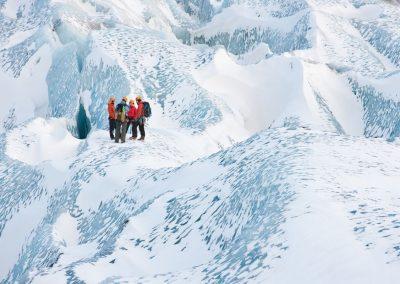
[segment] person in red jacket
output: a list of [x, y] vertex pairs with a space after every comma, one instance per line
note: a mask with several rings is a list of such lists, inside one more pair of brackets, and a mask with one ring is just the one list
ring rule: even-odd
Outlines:
[[129, 130], [129, 126], [131, 126], [132, 137], [130, 139], [132, 140], [137, 138], [135, 137], [134, 136], [134, 122], [135, 124], [137, 110], [135, 106], [135, 100], [131, 99], [129, 102], [129, 110], [127, 115], [128, 117], [128, 125], [127, 129]]
[[113, 140], [115, 139], [114, 132], [116, 128], [116, 121], [115, 102], [115, 97], [111, 97], [108, 102], [108, 108], [109, 126], [109, 132], [111, 140]]
[[145, 131], [144, 126], [145, 122], [144, 109], [142, 98], [141, 96], [137, 96], [136, 99], [137, 104], [137, 108], [136, 112], [135, 121], [133, 125], [132, 131], [132, 135], [133, 139], [136, 139], [137, 137], [137, 127], [139, 127], [140, 134], [141, 136], [139, 140], [142, 140], [142, 142], [145, 138]]

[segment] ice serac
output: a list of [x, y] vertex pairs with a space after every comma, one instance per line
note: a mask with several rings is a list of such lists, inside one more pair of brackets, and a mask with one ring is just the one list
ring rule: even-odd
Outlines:
[[178, 4], [181, 4], [184, 8], [185, 12], [189, 13], [188, 14], [197, 16], [202, 22], [206, 22], [210, 20], [214, 14], [215, 13], [213, 5], [210, 2], [210, 0], [176, 0]]
[[400, 32], [396, 27], [399, 25], [400, 21], [397, 16], [398, 12], [398, 5], [380, 5], [380, 7], [376, 9], [381, 12], [379, 17], [372, 20], [359, 19], [355, 19], [353, 24], [360, 32], [363, 37], [378, 51], [390, 59], [390, 61], [398, 67], [400, 66], [400, 57], [399, 53], [400, 49]]
[[287, 8], [285, 9], [268, 9], [269, 5], [273, 5], [278, 3], [270, 3], [266, 6], [249, 1], [244, 5], [238, 5], [231, 2], [232, 6], [225, 8], [218, 14], [206, 26], [194, 31], [192, 36], [194, 44], [206, 44], [211, 46], [222, 45], [230, 52], [237, 55], [245, 53], [257, 47], [259, 43], [267, 43], [272, 52], [279, 54], [299, 49], [303, 49], [311, 47], [309, 32], [311, 28], [309, 11], [307, 10], [305, 5], [291, 5], [279, 3]]
[[354, 94], [362, 101], [364, 112], [363, 118], [365, 126], [364, 135], [367, 137], [381, 137], [392, 140], [400, 136], [400, 117], [399, 113], [400, 103], [399, 99], [397, 95], [398, 91], [397, 82], [400, 78], [398, 72], [395, 73], [387, 74], [383, 77], [377, 80], [370, 81], [360, 80], [350, 78]]
[[[0, 0], [0, 282], [9, 283], [125, 283], [151, 282], [182, 283], [201, 282], [238, 283], [393, 283], [399, 278], [400, 234], [399, 172], [400, 168], [400, 87], [399, 50], [400, 10], [394, 1], [362, 0], [112, 0], [56, 0]], [[109, 141], [107, 104], [109, 96], [134, 98], [139, 94], [152, 104], [153, 115], [147, 125], [146, 142], [118, 144]]]

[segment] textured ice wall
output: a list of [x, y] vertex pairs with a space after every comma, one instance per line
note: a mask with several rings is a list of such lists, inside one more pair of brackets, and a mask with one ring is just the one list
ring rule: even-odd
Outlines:
[[291, 16], [308, 7], [307, 1], [303, 0], [223, 0], [222, 8], [229, 7], [236, 4], [243, 5], [247, 7], [251, 7], [255, 9], [263, 9], [267, 8], [273, 16], [278, 17], [286, 17]]
[[[395, 100], [388, 98], [371, 84], [359, 83], [355, 78], [349, 78], [350, 82], [352, 86], [354, 94], [360, 99], [363, 107], [364, 113], [363, 119], [365, 128], [364, 129], [364, 135], [367, 137], [379, 137], [391, 140], [397, 137], [400, 137], [400, 104], [399, 100]], [[400, 99], [400, 92], [399, 97]]]
[[397, 23], [392, 23], [393, 26], [388, 26], [388, 23], [371, 22], [367, 22], [355, 21], [354, 23], [355, 27], [359, 30], [364, 38], [382, 54], [388, 57], [391, 61], [394, 64], [398, 67], [400, 67], [400, 33], [397, 27], [398, 27], [400, 21]]
[[232, 33], [222, 32], [211, 36], [207, 36], [199, 34], [195, 34], [193, 40], [193, 44], [206, 44], [210, 46], [223, 45], [230, 52], [237, 55], [245, 53], [253, 49], [260, 43], [266, 43], [273, 53], [279, 54], [290, 51], [309, 48], [311, 47], [311, 42], [309, 41], [308, 32], [310, 30], [309, 23], [309, 14], [302, 17], [297, 23], [291, 32], [288, 33], [283, 31], [272, 28], [260, 27], [238, 28]]
[[91, 103], [89, 109], [91, 123], [99, 128], [103, 128], [107, 120], [106, 106], [109, 97], [114, 96], [118, 98], [129, 94], [130, 90], [129, 83], [122, 69], [117, 65], [107, 65], [104, 61], [96, 62], [88, 61], [84, 60], [83, 68], [80, 70], [77, 58], [77, 47], [73, 42], [62, 47], [55, 52], [53, 56], [53, 63], [47, 77], [47, 81], [49, 88], [49, 116], [73, 118], [77, 112], [80, 93], [87, 90], [91, 95]]
[[[311, 31], [310, 14], [307, 10], [306, 1], [232, 1], [224, 1], [223, 10], [215, 16], [223, 19], [227, 16], [227, 20], [232, 26], [230, 31], [224, 31], [224, 20], [220, 21], [221, 26], [214, 25], [211, 23], [200, 29], [193, 31], [192, 38], [193, 44], [206, 44], [211, 46], [222, 45], [229, 51], [234, 54], [242, 54], [254, 49], [259, 43], [266, 43], [274, 53], [280, 54], [286, 52], [294, 50], [310, 48], [311, 46], [309, 31]], [[231, 19], [230, 13], [237, 13], [236, 19]], [[251, 23], [249, 23], [249, 18], [252, 18]], [[244, 9], [243, 13], [240, 9]]]
[[209, 0], [176, 0], [177, 3], [183, 5], [185, 11], [191, 15], [195, 15], [196, 16], [203, 22], [209, 21], [212, 17], [214, 13], [214, 9]]
[[[0, 50], [0, 60], [1, 68], [9, 74], [15, 77], [19, 77], [22, 69], [33, 55], [46, 43], [50, 43], [51, 42], [48, 30], [49, 29], [43, 28], [22, 42], [9, 48], [4, 49]], [[2, 25], [1, 20], [0, 25]]]
[[[8, 40], [14, 34], [19, 31], [25, 31], [33, 29], [41, 26], [48, 22], [51, 15], [51, 11], [49, 8], [49, 0], [34, 0], [30, 1], [30, 5], [20, 7], [19, 13], [16, 13], [15, 18], [9, 16], [4, 13], [0, 13], [0, 45]], [[7, 2], [14, 0], [2, 0], [0, 3], [0, 7], [4, 9]]]

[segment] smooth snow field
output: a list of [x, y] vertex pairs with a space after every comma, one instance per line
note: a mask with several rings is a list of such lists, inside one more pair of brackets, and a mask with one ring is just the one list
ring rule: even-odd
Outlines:
[[[0, 0], [0, 283], [218, 283], [391, 284], [400, 282], [400, 2], [379, 0]], [[153, 114], [146, 124], [146, 140], [117, 144], [109, 139], [107, 102], [110, 96], [134, 98], [142, 95], [151, 105]]]

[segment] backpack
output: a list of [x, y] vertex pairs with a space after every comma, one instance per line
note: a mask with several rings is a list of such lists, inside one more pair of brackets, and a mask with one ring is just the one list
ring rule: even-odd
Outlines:
[[144, 116], [147, 118], [149, 118], [152, 114], [151, 108], [149, 103], [147, 102], [143, 102], [143, 108]]
[[120, 103], [120, 104], [117, 105], [117, 120], [121, 122], [125, 122], [126, 118], [126, 106]]

